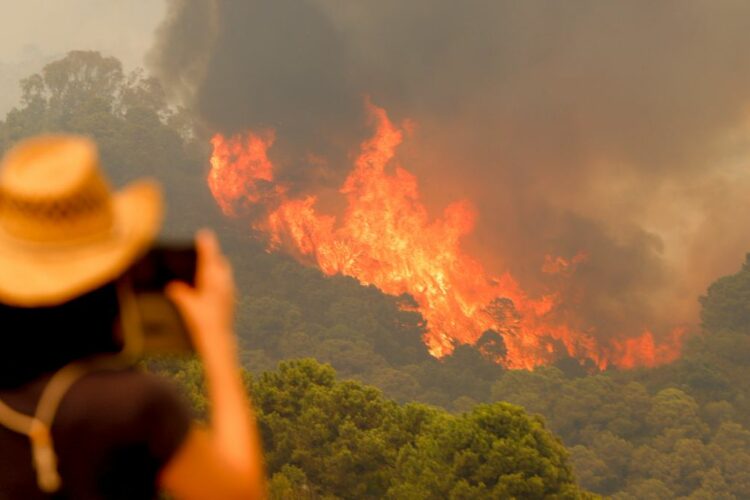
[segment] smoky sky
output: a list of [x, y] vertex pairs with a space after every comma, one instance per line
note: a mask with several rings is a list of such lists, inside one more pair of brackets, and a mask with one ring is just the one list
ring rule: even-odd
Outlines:
[[[651, 325], [659, 333], [673, 323], [695, 320], [697, 297], [711, 280], [738, 267], [750, 245], [750, 228], [743, 222], [750, 207], [750, 178], [745, 160], [750, 154], [750, 2], [728, 0], [651, 2], [452, 0], [172, 0], [150, 56], [151, 69], [174, 95], [195, 111], [209, 130], [232, 132], [273, 127], [279, 139], [273, 151], [285, 175], [302, 185], [327, 184], [334, 189], [351, 166], [346, 160], [366, 134], [362, 102], [366, 95], [397, 119], [413, 119], [417, 128], [402, 148], [400, 161], [419, 176], [425, 198], [436, 206], [456, 198], [470, 198], [478, 213], [477, 228], [467, 245], [496, 273], [508, 269], [535, 293], [562, 286], [582, 325], [593, 325], [601, 335], [625, 336]], [[590, 256], [563, 284], [540, 272], [545, 254], [571, 257], [582, 250]], [[324, 173], [304, 159], [311, 153], [328, 158]]]

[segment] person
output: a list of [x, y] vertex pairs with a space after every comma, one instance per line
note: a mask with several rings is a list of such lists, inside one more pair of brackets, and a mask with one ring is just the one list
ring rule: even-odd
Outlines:
[[196, 236], [197, 260], [195, 286], [173, 281], [165, 291], [181, 313], [203, 364], [210, 407], [210, 424], [194, 423], [187, 405], [168, 381], [121, 363], [120, 285], [130, 266], [152, 246], [161, 223], [162, 203], [158, 186], [150, 181], [138, 181], [113, 194], [102, 174], [95, 145], [85, 137], [54, 135], [27, 139], [8, 151], [0, 166], [0, 452], [0, 499], [58, 499], [157, 498], [160, 489], [179, 499], [252, 499], [266, 496], [260, 440], [238, 366], [236, 341], [233, 332], [234, 289], [231, 268], [212, 233], [203, 230]]

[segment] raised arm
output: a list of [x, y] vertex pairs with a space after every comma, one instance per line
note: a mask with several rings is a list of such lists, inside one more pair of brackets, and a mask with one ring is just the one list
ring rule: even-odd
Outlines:
[[206, 429], [195, 425], [184, 443], [160, 475], [160, 485], [179, 499], [244, 499], [265, 498], [265, 481], [260, 440], [251, 405], [244, 390], [237, 358], [236, 340], [233, 331], [234, 288], [231, 266], [220, 250], [214, 233], [203, 231], [197, 236], [198, 264], [195, 289], [179, 282], [171, 284], [167, 292], [180, 309], [191, 332], [197, 350], [203, 361], [211, 409], [210, 424]]

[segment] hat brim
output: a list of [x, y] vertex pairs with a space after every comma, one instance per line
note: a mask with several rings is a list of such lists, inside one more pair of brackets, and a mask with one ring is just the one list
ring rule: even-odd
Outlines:
[[154, 240], [160, 228], [163, 214], [163, 206], [161, 192], [157, 184], [149, 181], [140, 181], [130, 185], [113, 195], [115, 226], [111, 232], [95, 240], [62, 247], [40, 246], [26, 246], [0, 237], [0, 302], [18, 307], [38, 307], [58, 305], [94, 289], [118, 277], [139, 257], [144, 254]]

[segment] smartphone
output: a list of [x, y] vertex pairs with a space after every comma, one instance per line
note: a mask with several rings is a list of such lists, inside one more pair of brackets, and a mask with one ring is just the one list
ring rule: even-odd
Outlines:
[[194, 286], [197, 261], [197, 253], [194, 245], [157, 245], [133, 265], [128, 272], [128, 277], [131, 284], [142, 336], [142, 349], [144, 354], [174, 354], [194, 352], [194, 346], [184, 321], [177, 307], [165, 294], [167, 283], [177, 280]]

